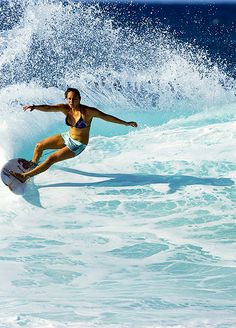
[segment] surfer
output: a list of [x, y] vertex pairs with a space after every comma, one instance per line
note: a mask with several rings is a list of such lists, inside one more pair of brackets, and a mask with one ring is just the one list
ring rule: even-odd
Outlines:
[[[23, 107], [24, 111], [31, 110], [29, 111], [37, 110], [45, 112], [62, 112], [65, 116], [65, 123], [70, 127], [69, 131], [49, 137], [37, 143], [33, 153], [33, 157], [30, 163], [32, 170], [28, 171], [25, 173], [18, 173], [11, 170], [11, 174], [16, 178], [23, 183], [28, 179], [47, 170], [51, 166], [56, 163], [64, 160], [72, 158], [80, 154], [86, 147], [89, 141], [89, 137], [90, 129], [93, 118], [99, 118], [109, 122], [120, 124], [128, 126], [137, 127], [137, 122], [126, 122], [114, 116], [105, 113], [95, 108], [81, 104], [81, 96], [79, 90], [74, 88], [68, 88], [65, 93], [65, 97], [67, 101], [67, 104], [47, 105], [27, 105]], [[38, 166], [38, 162], [44, 150], [48, 149], [55, 149], [56, 151], [48, 157]]]

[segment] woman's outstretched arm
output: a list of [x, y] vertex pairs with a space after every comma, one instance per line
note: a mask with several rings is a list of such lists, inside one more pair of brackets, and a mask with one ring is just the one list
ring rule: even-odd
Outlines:
[[120, 119], [116, 117], [105, 113], [97, 109], [93, 108], [92, 111], [93, 117], [96, 117], [104, 120], [110, 122], [124, 125], [128, 126], [137, 127], [138, 125], [137, 123], [132, 121], [130, 122], [125, 121]]
[[23, 106], [23, 110], [25, 111], [30, 110], [30, 111], [37, 110], [45, 112], [61, 112], [65, 113], [67, 111], [68, 107], [66, 104], [59, 104], [55, 105], [27, 105]]

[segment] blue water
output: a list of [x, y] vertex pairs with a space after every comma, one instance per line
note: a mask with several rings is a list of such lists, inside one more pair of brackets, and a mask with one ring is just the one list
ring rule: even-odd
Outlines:
[[236, 263], [235, 259], [236, 171], [235, 140], [236, 135], [235, 114], [235, 5], [209, 6], [120, 5], [74, 4], [70, 2], [28, 0], [23, 2], [7, 1], [1, 2], [0, 67], [1, 133], [0, 160], [1, 167], [9, 159], [15, 157], [31, 158], [35, 143], [43, 138], [66, 130], [63, 115], [54, 113], [25, 112], [21, 109], [23, 104], [61, 103], [67, 86], [78, 87], [81, 91], [83, 102], [124, 119], [138, 121], [138, 130], [97, 120], [93, 122], [90, 144], [80, 156], [53, 166], [46, 172], [35, 177], [28, 187], [24, 197], [13, 195], [2, 183], [0, 190], [0, 217], [1, 239], [0, 264], [0, 327], [8, 328], [25, 327], [84, 327], [153, 327], [211, 327], [223, 328], [236, 326]]

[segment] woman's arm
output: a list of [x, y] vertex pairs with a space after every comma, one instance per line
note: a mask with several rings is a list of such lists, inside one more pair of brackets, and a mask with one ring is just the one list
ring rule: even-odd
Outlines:
[[23, 106], [23, 110], [25, 111], [27, 110], [34, 111], [32, 110], [37, 110], [45, 112], [64, 112], [62, 113], [66, 114], [68, 110], [68, 106], [65, 104], [59, 104], [55, 105], [29, 105]]
[[137, 123], [132, 121], [133, 122], [128, 122], [120, 119], [116, 117], [105, 113], [97, 109], [93, 108], [92, 111], [93, 117], [96, 117], [104, 120], [110, 122], [124, 125], [128, 126], [137, 127], [138, 125]]

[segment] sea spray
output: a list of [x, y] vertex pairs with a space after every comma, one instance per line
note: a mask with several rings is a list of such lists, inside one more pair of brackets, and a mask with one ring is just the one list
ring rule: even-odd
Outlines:
[[22, 4], [24, 11], [17, 24], [11, 29], [2, 33], [3, 44], [1, 53], [0, 70], [2, 78], [0, 82], [2, 89], [10, 85], [34, 82], [46, 88], [54, 86], [62, 90], [71, 85], [79, 87], [85, 99], [95, 106], [112, 106], [117, 109], [121, 107], [151, 110], [180, 110], [192, 107], [199, 110], [205, 109], [210, 106], [212, 102], [220, 104], [232, 101], [234, 94], [234, 88], [235, 82], [222, 71], [218, 63], [212, 63], [208, 55], [201, 50], [188, 43], [184, 43], [172, 35], [159, 24], [154, 26], [146, 21], [141, 22], [143, 33], [139, 33], [131, 26], [120, 27], [113, 18], [109, 17], [109, 8], [96, 5], [75, 4], [50, 1], [37, 2], [29, 1]]

